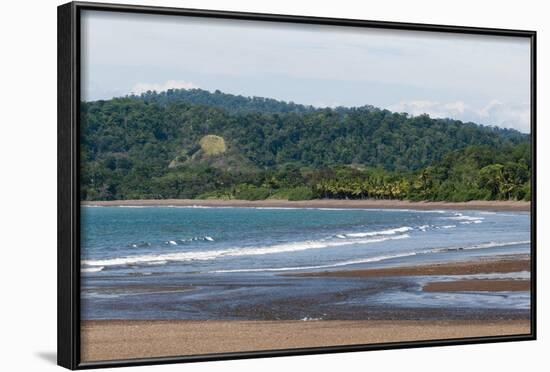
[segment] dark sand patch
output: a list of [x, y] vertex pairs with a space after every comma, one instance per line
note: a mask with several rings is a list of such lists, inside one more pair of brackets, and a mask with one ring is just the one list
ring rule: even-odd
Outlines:
[[529, 291], [531, 286], [530, 280], [517, 280], [495, 279], [496, 280], [488, 279], [478, 279], [474, 280], [462, 280], [439, 282], [435, 282], [427, 283], [423, 288], [424, 291], [431, 292], [445, 292], [468, 291], [481, 291], [485, 292], [500, 291]]

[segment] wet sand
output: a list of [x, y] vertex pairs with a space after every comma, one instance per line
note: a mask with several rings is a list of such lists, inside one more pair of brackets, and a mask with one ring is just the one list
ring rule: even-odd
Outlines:
[[492, 273], [505, 273], [526, 271], [530, 271], [531, 262], [528, 255], [517, 255], [499, 259], [482, 259], [474, 261], [466, 261], [413, 266], [393, 267], [374, 269], [368, 269], [348, 270], [334, 271], [312, 272], [296, 274], [284, 274], [282, 275], [305, 277], [364, 277], [413, 276], [454, 275], [468, 275]]
[[440, 209], [475, 210], [504, 211], [529, 211], [531, 206], [531, 202], [521, 201], [474, 201], [454, 203], [452, 202], [415, 202], [400, 200], [353, 200], [319, 199], [304, 201], [270, 200], [251, 201], [243, 200], [218, 200], [210, 199], [206, 200], [190, 199], [165, 199], [161, 200], [126, 200], [104, 201], [84, 201], [81, 205], [106, 206], [197, 206], [220, 207], [278, 207], [282, 208], [286, 207], [291, 208], [339, 208], [360, 209], [364, 208], [395, 209], [417, 209], [421, 210]]
[[423, 288], [424, 291], [431, 292], [442, 292], [477, 291], [487, 292], [498, 291], [529, 291], [531, 286], [530, 280], [512, 280], [498, 279], [496, 280], [482, 279], [476, 280], [460, 280], [440, 282], [435, 282], [427, 283]]
[[508, 335], [526, 335], [530, 333], [530, 322], [526, 320], [470, 321], [339, 321], [193, 321], [156, 321], [104, 320], [104, 321], [82, 321], [82, 345], [81, 357], [83, 362], [122, 359], [205, 354], [231, 352], [345, 345], [373, 344], [388, 342], [428, 340]]

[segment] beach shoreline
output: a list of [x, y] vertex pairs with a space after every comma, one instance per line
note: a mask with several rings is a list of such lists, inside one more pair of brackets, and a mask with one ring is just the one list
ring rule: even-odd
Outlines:
[[290, 349], [310, 347], [322, 347], [344, 345], [361, 345], [396, 342], [516, 335], [527, 335], [531, 333], [530, 320], [520, 319], [519, 320], [469, 321], [431, 321], [423, 320], [375, 321], [371, 320], [353, 321], [328, 320], [312, 321], [240, 321], [236, 320], [218, 321], [159, 320], [155, 321], [135, 320], [102, 320], [81, 322], [81, 358], [83, 362], [123, 359], [211, 354], [216, 353]]
[[530, 211], [531, 203], [524, 201], [480, 201], [458, 202], [416, 202], [401, 200], [366, 200], [317, 199], [300, 201], [277, 200], [273, 199], [254, 201], [242, 200], [202, 199], [162, 199], [156, 200], [151, 199], [147, 200], [122, 200], [100, 201], [82, 201], [80, 205], [87, 206], [175, 206], [190, 207], [194, 206], [207, 207], [231, 207], [270, 208], [321, 208], [354, 209], [410, 209], [423, 210], [440, 209], [463, 210], [511, 211]]

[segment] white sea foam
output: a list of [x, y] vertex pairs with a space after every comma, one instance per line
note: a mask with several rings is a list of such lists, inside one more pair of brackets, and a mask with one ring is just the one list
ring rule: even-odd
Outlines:
[[442, 214], [449, 213], [449, 211], [441, 210], [434, 210], [416, 209], [412, 208], [414, 209], [399, 208], [401, 209], [395, 208], [371, 208], [367, 210], [369, 210], [373, 211], [390, 212], [400, 212], [421, 213], [431, 213]]
[[367, 232], [361, 233], [354, 233], [344, 234], [345, 237], [356, 238], [367, 237], [385, 235], [394, 235], [398, 233], [401, 233], [413, 230], [413, 228], [408, 226], [404, 226], [402, 227], [384, 230]]
[[161, 260], [162, 261], [154, 261], [144, 263], [147, 265], [163, 265], [167, 263], [166, 259], [165, 261]]
[[172, 240], [171, 240], [167, 242], [171, 245], [177, 245], [177, 242]]
[[482, 249], [507, 246], [525, 244], [529, 244], [532, 242], [529, 240], [523, 240], [525, 241], [521, 241], [499, 242], [494, 242], [483, 243], [466, 247], [462, 249], [468, 250], [475, 249]]
[[195, 236], [197, 237], [190, 238], [178, 239], [177, 241], [184, 243], [187, 242], [204, 241], [208, 241], [212, 242], [216, 240], [210, 236]]
[[388, 240], [404, 239], [409, 238], [408, 233], [396, 236], [365, 239], [345, 240], [332, 241], [328, 240], [305, 241], [280, 244], [269, 246], [233, 248], [218, 250], [168, 253], [155, 255], [152, 254], [121, 257], [101, 260], [83, 260], [81, 263], [86, 266], [114, 266], [125, 265], [146, 264], [154, 262], [182, 262], [200, 260], [213, 260], [222, 257], [245, 256], [261, 255], [302, 251], [312, 249], [319, 249], [350, 245], [359, 244], [367, 244], [381, 242]]
[[103, 270], [104, 268], [104, 266], [95, 266], [97, 267], [93, 267], [81, 268], [81, 272], [88, 273], [99, 272]]
[[442, 253], [455, 251], [466, 250], [475, 250], [502, 247], [517, 245], [526, 244], [530, 244], [530, 240], [526, 240], [524, 241], [496, 242], [494, 241], [466, 246], [463, 247], [461, 246], [450, 247], [434, 248], [423, 252], [425, 253]]
[[147, 242], [140, 242], [136, 243], [132, 243], [128, 244], [128, 247], [135, 248], [141, 248], [150, 247], [151, 245], [151, 243]]
[[462, 213], [455, 213], [455, 215], [451, 217], [444, 217], [447, 219], [461, 221], [480, 221], [484, 219], [484, 217], [474, 216], [463, 215]]
[[470, 220], [468, 221], [463, 221], [459, 223], [461, 224], [478, 224], [483, 222], [480, 220]]

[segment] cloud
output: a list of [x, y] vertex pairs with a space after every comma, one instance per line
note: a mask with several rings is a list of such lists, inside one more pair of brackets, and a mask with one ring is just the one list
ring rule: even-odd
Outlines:
[[136, 94], [140, 94], [149, 91], [155, 91], [160, 92], [165, 91], [171, 89], [190, 89], [199, 88], [199, 86], [193, 83], [179, 80], [169, 80], [161, 84], [155, 83], [141, 83], [135, 84], [132, 89], [132, 93]]
[[523, 132], [529, 132], [530, 128], [530, 103], [518, 103], [514, 104], [506, 103], [496, 100], [492, 100], [485, 105], [480, 107], [469, 105], [462, 101], [444, 102], [425, 100], [411, 100], [409, 101], [402, 101], [396, 104], [386, 107], [390, 110], [398, 112], [405, 112], [414, 116], [426, 114], [434, 118], [450, 118], [465, 121], [470, 121], [485, 125], [497, 126], [507, 128], [513, 128]]
[[312, 104], [312, 106], [316, 107], [317, 108], [336, 108], [344, 105], [339, 102], [332, 102], [328, 103], [323, 101], [319, 101]]
[[402, 101], [397, 104], [392, 105], [388, 107], [390, 110], [400, 112], [405, 112], [415, 116], [425, 114], [427, 114], [433, 117], [446, 117], [455, 118], [461, 115], [463, 115], [466, 109], [466, 105], [463, 101], [458, 101], [446, 103], [442, 103], [434, 101], [424, 100], [414, 100], [410, 101]]
[[478, 112], [481, 118], [482, 118], [489, 122], [493, 122], [497, 125], [503, 127], [509, 127], [517, 129], [523, 132], [529, 132], [530, 130], [531, 115], [530, 104], [526, 103], [508, 104], [495, 100], [493, 100], [480, 110]]

